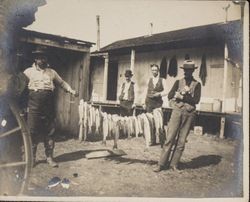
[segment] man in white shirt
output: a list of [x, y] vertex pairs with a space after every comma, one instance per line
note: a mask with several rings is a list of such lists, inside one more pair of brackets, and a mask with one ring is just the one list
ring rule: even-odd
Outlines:
[[55, 129], [54, 122], [55, 118], [54, 95], [55, 84], [60, 86], [67, 92], [72, 93], [70, 94], [74, 95], [78, 94], [59, 76], [55, 70], [49, 68], [47, 60], [47, 56], [44, 50], [40, 46], [37, 50], [32, 52], [34, 56], [35, 61], [32, 67], [25, 69], [24, 73], [27, 77], [29, 81], [28, 84], [29, 93], [28, 110], [28, 124], [30, 131], [32, 140], [33, 154], [33, 166], [35, 166], [35, 162], [37, 146], [40, 141], [43, 141], [44, 143], [46, 158], [48, 164], [53, 167], [58, 167], [58, 164], [53, 160], [54, 140], [54, 133]]
[[162, 97], [167, 95], [166, 86], [166, 81], [164, 78], [160, 78], [159, 70], [159, 66], [156, 64], [152, 64], [151, 67], [152, 75], [153, 75], [149, 80], [148, 84], [147, 93], [145, 101], [145, 107], [147, 112], [151, 112], [156, 108], [161, 108], [163, 103]]
[[131, 70], [126, 70], [125, 75], [126, 80], [122, 85], [121, 87], [119, 99], [120, 103], [120, 112], [121, 116], [131, 116], [133, 115], [133, 111], [135, 95], [135, 84], [131, 79], [133, 75]]

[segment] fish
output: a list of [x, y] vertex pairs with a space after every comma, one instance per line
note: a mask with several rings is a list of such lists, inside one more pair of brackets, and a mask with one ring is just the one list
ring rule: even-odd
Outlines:
[[101, 121], [100, 113], [99, 109], [95, 109], [95, 115], [96, 125], [96, 129], [95, 133], [98, 134], [99, 134], [100, 127]]
[[146, 113], [146, 115], [148, 119], [150, 127], [150, 143], [148, 144], [152, 145], [156, 143], [155, 136], [155, 127], [154, 118], [152, 113]]
[[103, 121], [102, 125], [104, 126], [102, 127], [103, 131], [102, 130], [103, 134], [103, 140], [104, 144], [106, 141], [107, 135], [108, 137], [109, 127], [108, 120], [108, 116], [106, 112], [104, 112], [103, 114], [102, 112]]
[[145, 113], [143, 113], [142, 115], [141, 113], [141, 117], [143, 121], [143, 132], [145, 140], [146, 148], [149, 148], [151, 139], [151, 133], [150, 124], [148, 119]]
[[156, 132], [158, 140], [158, 142], [160, 142], [160, 138], [162, 138], [159, 136], [163, 135], [163, 113], [161, 109], [162, 108], [156, 108], [158, 109], [154, 109], [153, 114], [155, 118], [156, 128]]
[[83, 125], [84, 111], [84, 102], [81, 98], [78, 108], [79, 116], [79, 140], [82, 141], [83, 135]]

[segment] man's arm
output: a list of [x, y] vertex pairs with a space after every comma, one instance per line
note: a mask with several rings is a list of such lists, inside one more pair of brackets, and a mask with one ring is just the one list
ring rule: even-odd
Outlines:
[[162, 79], [163, 90], [164, 91], [160, 92], [161, 97], [168, 95], [167, 88], [167, 86], [166, 79]]
[[52, 70], [54, 75], [54, 81], [60, 85], [64, 90], [74, 95], [76, 94], [76, 91], [72, 89], [70, 85], [61, 78], [56, 71]]
[[176, 92], [177, 92], [179, 85], [179, 80], [175, 81], [175, 82], [172, 88], [169, 92], [168, 95], [168, 99], [170, 100], [174, 98]]
[[201, 85], [202, 84], [198, 83], [195, 88], [194, 92], [194, 96], [192, 96], [189, 94], [185, 94], [183, 97], [183, 101], [189, 104], [194, 105], [198, 104], [200, 100], [201, 94]]

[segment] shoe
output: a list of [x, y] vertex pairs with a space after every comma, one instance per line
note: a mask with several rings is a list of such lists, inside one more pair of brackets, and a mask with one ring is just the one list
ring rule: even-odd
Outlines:
[[159, 172], [163, 170], [163, 167], [162, 166], [157, 166], [153, 171], [155, 172]]
[[48, 157], [47, 159], [47, 163], [52, 167], [58, 167], [58, 164], [51, 158], [53, 157]]
[[170, 166], [170, 168], [169, 169], [173, 171], [178, 171], [179, 170], [177, 166]]

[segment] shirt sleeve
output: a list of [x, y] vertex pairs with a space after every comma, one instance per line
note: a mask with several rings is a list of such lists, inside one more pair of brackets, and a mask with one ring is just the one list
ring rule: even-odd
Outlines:
[[120, 95], [121, 97], [123, 83], [119, 86], [117, 94], [118, 96], [118, 100], [120, 100]]
[[138, 101], [137, 100], [138, 88], [136, 82], [134, 85], [134, 103], [135, 105]]
[[167, 84], [166, 79], [162, 79], [163, 91], [162, 90], [161, 95], [162, 97], [167, 95], [168, 94], [167, 89]]
[[30, 74], [29, 68], [28, 67], [27, 69], [25, 69], [23, 73], [24, 73], [24, 74], [29, 80]]
[[192, 96], [189, 94], [184, 95], [183, 100], [185, 102], [192, 105], [195, 105], [199, 103], [201, 95], [201, 85], [202, 84], [198, 83], [195, 88], [194, 92], [194, 96]]
[[58, 84], [65, 90], [68, 92], [72, 91], [72, 89], [69, 84], [62, 79], [58, 74], [56, 71], [52, 70], [52, 71], [54, 75], [54, 81]]
[[168, 98], [170, 101], [173, 97], [174, 98], [175, 93], [178, 89], [179, 85], [179, 80], [177, 80], [174, 84], [172, 88], [168, 94]]

